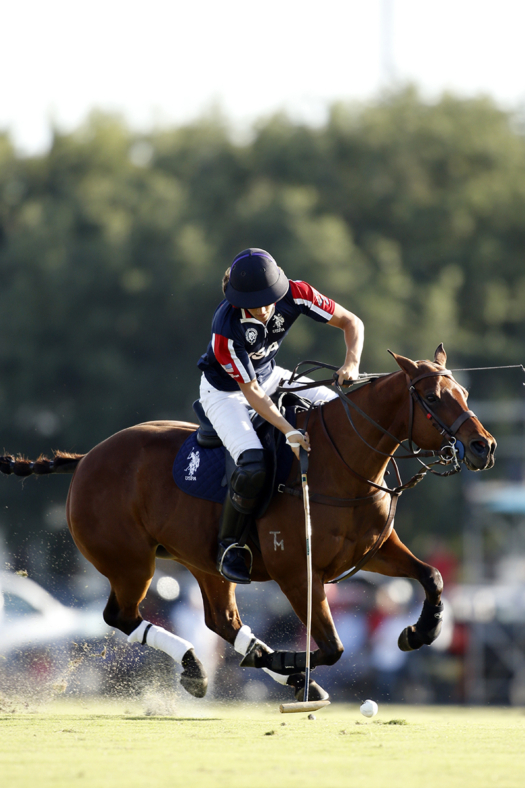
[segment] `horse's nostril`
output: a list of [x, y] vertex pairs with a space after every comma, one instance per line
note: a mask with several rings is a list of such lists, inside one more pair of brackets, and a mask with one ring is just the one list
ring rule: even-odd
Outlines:
[[487, 442], [483, 440], [476, 440], [471, 442], [470, 447], [473, 452], [478, 456], [483, 457], [487, 455], [489, 450], [489, 447]]

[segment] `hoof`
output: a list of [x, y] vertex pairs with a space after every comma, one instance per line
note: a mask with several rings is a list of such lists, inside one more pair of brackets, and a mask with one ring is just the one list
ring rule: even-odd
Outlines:
[[189, 649], [184, 655], [182, 661], [182, 665], [184, 669], [180, 677], [180, 683], [185, 690], [194, 697], [201, 698], [206, 695], [208, 684], [208, 679], [202, 664], [197, 658], [193, 649]]
[[424, 643], [423, 641], [417, 632], [414, 626], [412, 626], [404, 629], [400, 635], [398, 641], [398, 646], [400, 650], [406, 652], [419, 649]]
[[[302, 702], [304, 699], [305, 673], [299, 673], [297, 674], [293, 674], [288, 678], [287, 685], [294, 687], [294, 694], [297, 701]], [[308, 701], [320, 701], [329, 699], [329, 694], [314, 681], [311, 678], [309, 682], [308, 697]]]

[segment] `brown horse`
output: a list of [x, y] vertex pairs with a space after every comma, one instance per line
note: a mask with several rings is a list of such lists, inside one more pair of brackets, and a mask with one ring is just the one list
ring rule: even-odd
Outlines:
[[[188, 496], [174, 484], [171, 472], [174, 457], [196, 425], [183, 422], [150, 422], [122, 430], [83, 455], [57, 454], [53, 461], [41, 458], [34, 463], [10, 457], [0, 458], [0, 469], [5, 473], [30, 474], [74, 471], [67, 502], [67, 521], [78, 550], [110, 581], [111, 591], [104, 613], [105, 622], [127, 634], [129, 640], [162, 649], [183, 665], [181, 683], [193, 696], [204, 696], [208, 680], [190, 642], [142, 619], [139, 610], [153, 576], [157, 551], [187, 567], [200, 585], [207, 626], [243, 654], [242, 665], [262, 668], [281, 684], [288, 684], [302, 698], [306, 654], [272, 650], [252, 635], [250, 628], [241, 622], [235, 599], [235, 587], [218, 574], [215, 563], [221, 505]], [[442, 445], [455, 436], [464, 446], [464, 462], [471, 471], [492, 468], [496, 442], [467, 407], [467, 394], [446, 368], [446, 353], [440, 345], [432, 361], [415, 362], [393, 354], [401, 370], [376, 379], [348, 394], [353, 406], [351, 419], [339, 398], [311, 411], [308, 426], [312, 447], [309, 472], [311, 499], [313, 578], [312, 635], [318, 648], [311, 654], [311, 667], [335, 664], [343, 652], [323, 586], [368, 557], [366, 569], [386, 576], [413, 578], [422, 584], [426, 597], [419, 621], [401, 633], [399, 647], [408, 651], [433, 642], [440, 632], [442, 579], [438, 570], [418, 560], [402, 543], [393, 527], [392, 495], [385, 489], [385, 470], [400, 441], [409, 439], [428, 454], [434, 452], [443, 459]], [[259, 548], [253, 543], [253, 581], [276, 580], [302, 623], [306, 623], [307, 589], [303, 504], [300, 496], [277, 494], [257, 524]], [[327, 698], [327, 694], [312, 681], [309, 694], [311, 699]], [[298, 467], [295, 460], [288, 484], [294, 486]]]

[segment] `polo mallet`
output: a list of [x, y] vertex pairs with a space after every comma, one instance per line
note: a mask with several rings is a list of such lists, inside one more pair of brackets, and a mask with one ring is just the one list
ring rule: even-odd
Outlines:
[[310, 667], [311, 653], [310, 649], [311, 635], [312, 601], [312, 567], [311, 544], [311, 522], [308, 483], [307, 479], [308, 463], [308, 453], [301, 447], [300, 452], [300, 463], [303, 500], [305, 515], [306, 556], [307, 564], [307, 591], [306, 654], [304, 700], [300, 702], [281, 704], [279, 708], [282, 713], [305, 712], [312, 712], [331, 704], [329, 700], [308, 701], [310, 674]]

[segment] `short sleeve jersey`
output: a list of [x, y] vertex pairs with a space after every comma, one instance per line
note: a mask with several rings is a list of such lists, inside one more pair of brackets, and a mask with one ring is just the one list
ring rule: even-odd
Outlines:
[[224, 391], [234, 391], [239, 389], [238, 383], [247, 383], [255, 379], [261, 384], [269, 377], [275, 365], [275, 357], [285, 336], [298, 317], [303, 314], [319, 322], [327, 323], [334, 315], [335, 302], [321, 294], [305, 281], [291, 281], [287, 294], [276, 303], [274, 312], [266, 325], [252, 316], [249, 310], [234, 307], [225, 299], [219, 305], [212, 320], [212, 337], [206, 352], [199, 359], [198, 366], [214, 388]]

